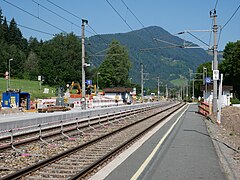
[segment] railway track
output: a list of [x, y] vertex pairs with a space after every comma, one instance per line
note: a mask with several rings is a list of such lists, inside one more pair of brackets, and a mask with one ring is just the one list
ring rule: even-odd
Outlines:
[[[71, 148], [51, 157], [47, 158], [27, 167], [6, 176], [2, 177], [2, 179], [13, 179], [17, 178], [28, 179], [66, 179], [73, 178], [71, 179], [83, 178], [89, 175], [89, 171], [93, 171], [93, 169], [99, 166], [108, 159], [112, 156], [119, 152], [123, 148], [127, 146], [132, 142], [138, 138], [148, 130], [182, 106], [182, 104], [172, 106], [158, 112], [153, 113], [147, 117], [142, 116], [139, 120], [133, 122], [112, 130], [112, 131], [107, 133], [105, 132], [100, 136], [87, 141], [87, 142]], [[124, 119], [121, 121], [125, 121]]]
[[105, 125], [111, 123], [116, 120], [142, 113], [150, 111], [160, 107], [162, 106], [149, 106], [151, 107], [133, 109], [133, 110], [115, 112], [110, 114], [100, 115], [96, 117], [90, 117], [82, 119], [80, 118], [82, 117], [71, 119], [67, 119], [64, 121], [57, 122], [55, 125], [51, 123], [45, 124], [41, 124], [34, 126], [32, 126], [30, 130], [26, 131], [28, 127], [20, 129], [10, 130], [5, 131], [5, 136], [0, 137], [0, 150], [3, 150], [7, 148], [11, 148], [13, 146], [17, 146], [21, 145], [46, 138], [51, 138], [60, 134], [64, 136], [66, 132], [67, 133], [77, 130], [81, 132], [90, 127], [93, 128], [98, 128], [100, 124], [101, 125]]
[[[165, 106], [170, 106], [173, 103], [169, 103], [164, 105], [151, 106], [143, 108], [137, 108], [132, 110], [116, 112], [109, 114], [104, 115], [91, 118], [84, 119], [73, 121], [75, 122], [69, 120], [67, 124], [65, 124], [63, 129], [63, 123], [54, 127], [42, 128], [42, 133], [39, 133], [39, 129], [35, 131], [34, 129], [29, 132], [25, 133], [20, 128], [21, 132], [14, 135], [14, 143], [1, 144], [0, 149], [0, 177], [1, 177], [35, 163], [60, 153], [68, 149], [76, 146], [76, 144], [82, 144], [119, 128], [126, 125], [138, 120], [141, 117], [145, 117], [149, 115], [154, 113], [160, 109], [166, 108]], [[1, 139], [3, 143], [7, 140], [12, 139], [8, 136]]]

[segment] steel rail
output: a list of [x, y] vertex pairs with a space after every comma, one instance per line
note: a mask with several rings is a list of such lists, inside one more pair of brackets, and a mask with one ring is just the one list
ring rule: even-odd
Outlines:
[[[2, 177], [3, 180], [8, 179], [17, 179], [22, 177], [28, 174], [46, 166], [49, 164], [53, 163], [58, 160], [59, 160], [84, 148], [95, 143], [104, 139], [110, 136], [128, 128], [134, 125], [146, 120], [172, 108], [179, 106], [181, 104], [177, 104], [173, 106], [172, 106], [153, 114], [138, 121], [123, 127], [112, 132], [106, 134], [102, 136], [85, 143], [67, 150], [59, 154], [53, 156], [49, 158], [39, 162], [35, 164], [22, 169], [6, 176]], [[97, 163], [93, 163], [92, 165], [86, 168], [78, 174], [75, 176], [79, 176], [79, 174], [86, 174], [87, 170], [92, 169], [95, 165], [96, 167]], [[169, 114], [160, 120], [160, 121], [165, 118], [169, 116], [171, 114]], [[112, 152], [107, 155], [113, 154], [117, 153]], [[147, 131], [143, 131], [139, 134], [142, 134]], [[102, 159], [101, 162], [103, 161], [103, 158], [100, 159]], [[120, 148], [116, 148], [116, 150], [118, 149]], [[153, 126], [154, 125], [150, 126], [153, 127]], [[182, 104], [181, 107], [183, 106]]]
[[[100, 121], [100, 123], [106, 123], [106, 122], [115, 120], [116, 118], [120, 118], [125, 117], [129, 115], [131, 115], [135, 113], [143, 111], [142, 110], [142, 108], [139, 108], [137, 109], [126, 111], [114, 113], [109, 114], [100, 116], [101, 120], [102, 119], [104, 120]], [[39, 140], [40, 140], [40, 137], [38, 136], [34, 136], [36, 137], [28, 138], [23, 140], [19, 140], [13, 143], [9, 142], [10, 143], [5, 143], [4, 145], [0, 145], [0, 150], [5, 150], [3, 149], [11, 148], [12, 145], [17, 146], [32, 142]], [[49, 138], [61, 134], [61, 131], [58, 129], [60, 129], [61, 125], [56, 125], [58, 126], [50, 127], [42, 129], [42, 133], [49, 131], [56, 130], [52, 133], [50, 133], [42, 135], [41, 138]], [[64, 132], [70, 132], [76, 130], [76, 122], [72, 122], [71, 123], [65, 124], [64, 123], [65, 128]], [[34, 133], [39, 134], [39, 130], [35, 130], [33, 131], [21, 134], [14, 135], [15, 138], [18, 138], [24, 136], [28, 136], [34, 134]], [[80, 121], [79, 124], [83, 124], [80, 126], [77, 128], [86, 128], [90, 125], [88, 123], [89, 119], [84, 118], [84, 120]], [[95, 122], [91, 122], [91, 125], [99, 125], [99, 117], [94, 117], [89, 120], [92, 121], [96, 120]], [[143, 109], [146, 110], [144, 111], [149, 110], [159, 107], [147, 107]], [[0, 137], [0, 141], [2, 141], [6, 140], [10, 138], [10, 136], [7, 137], [1, 138]], [[66, 128], [70, 126], [73, 126], [69, 128]], [[83, 125], [85, 122], [86, 124], [87, 125]], [[77, 121], [78, 118], [76, 118], [76, 121]], [[109, 118], [108, 119], [104, 119], [105, 118]]]
[[[81, 178], [83, 178], [94, 170], [94, 169], [102, 164], [112, 157], [114, 156], [124, 149], [130, 144], [138, 139], [156, 126], [163, 120], [165, 119], [174, 113], [176, 111], [173, 111], [165, 116], [155, 123], [153, 124], [149, 127], [145, 129], [138, 134], [133, 137], [116, 148], [115, 149], [104, 156], [97, 161], [93, 163], [84, 169], [74, 176], [69, 179], [70, 180], [75, 180]], [[181, 107], [185, 105], [182, 105], [178, 107], [177, 110], [181, 108]], [[171, 108], [167, 109], [168, 110]]]

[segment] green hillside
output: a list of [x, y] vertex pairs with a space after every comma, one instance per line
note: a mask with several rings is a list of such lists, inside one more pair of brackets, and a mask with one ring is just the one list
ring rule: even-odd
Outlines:
[[[173, 44], [179, 45], [183, 45], [184, 41], [180, 38], [172, 35], [168, 32], [160, 27], [153, 26], [139, 30], [126, 33], [110, 34], [97, 36], [93, 36], [89, 38], [90, 45], [87, 46], [87, 50], [92, 54], [97, 53], [100, 57], [92, 57], [91, 62], [94, 66], [98, 66], [102, 61], [104, 57], [99, 55], [104, 55], [105, 51], [101, 52], [103, 49], [108, 48], [107, 43], [111, 42], [114, 39], [118, 40], [122, 45], [126, 46], [130, 55], [131, 61], [133, 66], [130, 72], [130, 76], [133, 82], [140, 84], [140, 63], [142, 62], [144, 66], [144, 72], [149, 74], [146, 78], [150, 80], [145, 82], [145, 86], [155, 86], [156, 82], [151, 80], [159, 76], [161, 81], [167, 83], [174, 79], [178, 79], [181, 75], [187, 77], [189, 76], [189, 69], [196, 70], [199, 65], [207, 61], [211, 61], [211, 57], [204, 50], [199, 48], [195, 49], [186, 49], [178, 47], [173, 47], [173, 45], [161, 42], [158, 42], [152, 38], [158, 38], [162, 40], [167, 41]], [[148, 51], [140, 51], [140, 49], [145, 49], [147, 48], [151, 49]], [[190, 44], [190, 42], [184, 42]]]
[[[29, 92], [31, 95], [31, 99], [38, 98], [44, 98], [51, 97], [55, 96], [55, 88], [49, 87], [50, 86], [41, 85], [41, 89], [40, 91], [40, 86], [39, 81], [22, 80], [20, 79], [11, 79], [10, 83], [11, 87], [11, 89], [21, 89], [22, 92]], [[2, 92], [5, 92], [7, 88], [7, 82], [4, 78], [0, 78], [0, 92], [2, 96]], [[43, 93], [45, 87], [49, 89], [49, 93], [47, 94]]]
[[[124, 46], [131, 62], [131, 68], [122, 76], [126, 77], [127, 81], [140, 85], [141, 83], [141, 62], [144, 67], [144, 79], [149, 79], [144, 82], [144, 88], [156, 88], [157, 84], [156, 77], [159, 77], [162, 84], [172, 85], [171, 81], [177, 79], [182, 76], [187, 78], [189, 74], [189, 69], [196, 70], [199, 65], [211, 60], [211, 56], [207, 54], [204, 50], [199, 48], [195, 49], [188, 49], [182, 48], [184, 43], [194, 45], [190, 42], [186, 42], [178, 37], [172, 35], [168, 32], [160, 27], [153, 26], [126, 33], [98, 35], [86, 38], [86, 63], [92, 65], [88, 68], [85, 68], [86, 74], [86, 79], [92, 80], [96, 84], [98, 68], [106, 57], [105, 54], [109, 49], [110, 44], [115, 39], [120, 43], [119, 46]], [[82, 60], [81, 39], [72, 33], [69, 34], [65, 33], [58, 34], [51, 39], [44, 41], [32, 37], [28, 40], [24, 38], [13, 17], [9, 24], [0, 11], [0, 15], [4, 17], [0, 24], [0, 74], [3, 78], [5, 72], [11, 67], [11, 78], [16, 79], [25, 79], [34, 80], [41, 75], [44, 79], [44, 83], [51, 86], [64, 87], [72, 82], [77, 82], [81, 84], [82, 78]], [[123, 54], [112, 54], [116, 57], [113, 69], [124, 69], [124, 63], [117, 63]], [[19, 83], [14, 88], [14, 79], [12, 88], [21, 89], [25, 91], [31, 92], [31, 85], [23, 87]], [[106, 74], [102, 73], [99, 78], [99, 82], [102, 86], [106, 85], [106, 81], [102, 84], [102, 79], [107, 78]], [[105, 66], [105, 71], [109, 70], [109, 66]], [[110, 77], [116, 76], [121, 76], [115, 74]], [[2, 88], [7, 86], [3, 83]], [[115, 83], [114, 86], [120, 85]], [[30, 88], [25, 90], [25, 87]], [[38, 89], [36, 86], [34, 89]]]

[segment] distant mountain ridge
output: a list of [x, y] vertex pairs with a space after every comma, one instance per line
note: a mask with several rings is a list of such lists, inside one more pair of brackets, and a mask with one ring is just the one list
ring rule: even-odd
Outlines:
[[[195, 70], [201, 64], [206, 62], [211, 61], [211, 56], [204, 50], [200, 48], [192, 49], [194, 48], [189, 49], [179, 48], [183, 46], [184, 40], [176, 36], [172, 35], [161, 27], [153, 26], [126, 33], [122, 33], [99, 35], [93, 36], [89, 38], [90, 45], [86, 47], [92, 55], [98, 52], [102, 52], [97, 55], [103, 55], [107, 52], [101, 50], [108, 48], [107, 43], [109, 44], [113, 39], [117, 40], [128, 49], [130, 57], [132, 64], [132, 68], [130, 71], [130, 76], [133, 82], [140, 84], [140, 64], [143, 63], [144, 67], [144, 73], [149, 73], [148, 76], [149, 81], [145, 82], [147, 86], [155, 86], [156, 82], [153, 78], [160, 77], [160, 80], [165, 83], [175, 79], [179, 79], [180, 75], [187, 77], [189, 76], [189, 69]], [[98, 66], [103, 60], [104, 56], [100, 56], [91, 58], [91, 62], [94, 66]], [[154, 40], [154, 38], [160, 39], [161, 41]], [[189, 44], [192, 42], [184, 42]], [[164, 41], [169, 42], [169, 43], [162, 42]], [[179, 46], [177, 48], [175, 45]]]

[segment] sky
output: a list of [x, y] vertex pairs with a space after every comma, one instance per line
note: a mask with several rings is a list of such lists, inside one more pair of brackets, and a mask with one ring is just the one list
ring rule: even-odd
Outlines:
[[[13, 17], [17, 24], [52, 34], [57, 34], [63, 32], [74, 32], [76, 35], [81, 36], [81, 18], [87, 19], [90, 25], [86, 27], [86, 31], [85, 35], [88, 37], [98, 34], [123, 33], [149, 26], [158, 26], [163, 28], [172, 34], [175, 34], [187, 30], [212, 30], [212, 19], [208, 13], [216, 6], [218, 31], [218, 50], [223, 50], [227, 42], [234, 42], [240, 39], [240, 8], [231, 20], [222, 30], [219, 37], [219, 30], [229, 19], [240, 4], [240, 0], [146, 0], [70, 0], [0, 0], [0, 6], [4, 15], [9, 22]], [[31, 36], [45, 41], [53, 38], [53, 36], [33, 31], [19, 26], [24, 37], [28, 39]], [[213, 45], [213, 36], [211, 32], [191, 32], [196, 36], [207, 44]], [[180, 35], [179, 37], [195, 43], [201, 46], [205, 46], [201, 42], [189, 35]], [[121, 15], [121, 17], [116, 13], [114, 9]], [[63, 10], [71, 12], [74, 16]], [[63, 17], [61, 19], [57, 14]]]

